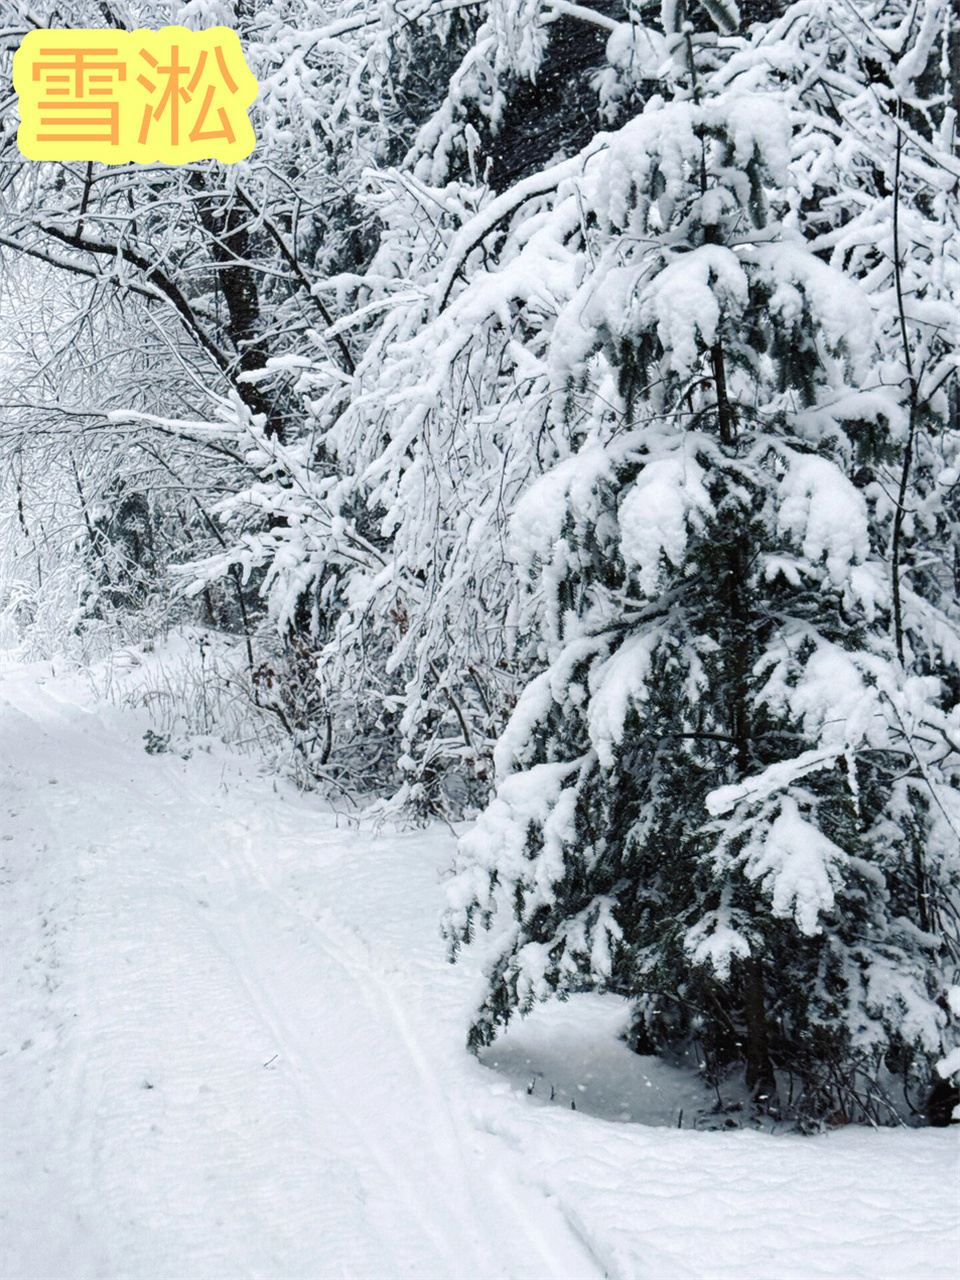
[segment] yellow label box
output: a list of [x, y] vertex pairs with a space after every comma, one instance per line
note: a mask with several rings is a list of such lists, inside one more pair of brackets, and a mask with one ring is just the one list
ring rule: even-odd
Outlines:
[[175, 25], [156, 32], [144, 29], [134, 31], [45, 29], [28, 32], [14, 56], [13, 83], [19, 98], [18, 148], [27, 159], [182, 164], [208, 158], [232, 164], [251, 154], [257, 142], [246, 111], [258, 94], [258, 82], [247, 67], [237, 34], [223, 25], [196, 33]]

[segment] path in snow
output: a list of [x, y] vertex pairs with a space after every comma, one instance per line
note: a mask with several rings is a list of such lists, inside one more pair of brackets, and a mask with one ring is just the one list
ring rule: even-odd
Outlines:
[[[5, 1276], [447, 1276], [593, 1274], [594, 1266], [541, 1194], [508, 1186], [485, 1167], [484, 1148], [493, 1145], [451, 1103], [436, 1059], [415, 1021], [425, 1016], [424, 986], [443, 963], [435, 932], [408, 948], [410, 919], [382, 898], [383, 849], [309, 806], [280, 801], [264, 784], [229, 782], [222, 762], [150, 757], [97, 718], [42, 687], [6, 684], [3, 717], [6, 807], [4, 861], [11, 892], [6, 939], [4, 1142], [12, 1167], [5, 1179]], [[436, 899], [436, 851], [410, 837], [391, 843], [404, 857], [405, 897]], [[349, 914], [352, 905], [376, 942], [375, 952]]]
[[[438, 869], [451, 853], [447, 833], [382, 837], [341, 828], [310, 799], [278, 792], [224, 753], [148, 756], [138, 739], [145, 726], [86, 702], [78, 680], [37, 680], [37, 669], [12, 669], [0, 688], [3, 744], [2, 1201], [0, 1272], [5, 1280], [240, 1277], [459, 1280], [620, 1277], [624, 1280], [811, 1280], [820, 1275], [852, 1280], [955, 1280], [956, 1132], [847, 1133], [819, 1141], [643, 1128], [538, 1104], [522, 1087], [472, 1061], [461, 1046], [477, 965], [447, 966], [437, 933]], [[584, 1052], [585, 1103], [601, 1113], [623, 1050], [608, 1031], [595, 1082]], [[503, 1042], [505, 1065], [519, 1075], [537, 1049], [536, 1021]], [[538, 1071], [556, 1070], [548, 1016]], [[618, 1093], [614, 1115], [631, 1111]], [[633, 1113], [644, 1105], [638, 1077]]]

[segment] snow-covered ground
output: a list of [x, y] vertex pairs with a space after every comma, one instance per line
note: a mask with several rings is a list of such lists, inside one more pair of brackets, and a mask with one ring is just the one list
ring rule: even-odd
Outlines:
[[88, 1277], [293, 1278], [627, 1280], [956, 1280], [959, 1263], [957, 1130], [839, 1131], [819, 1139], [676, 1128], [681, 1106], [691, 1115], [704, 1101], [695, 1080], [631, 1055], [616, 1039], [624, 1008], [598, 997], [546, 1008], [503, 1038], [480, 1063], [464, 1052], [464, 1033], [479, 979], [476, 956], [449, 967], [436, 925], [453, 838], [443, 829], [389, 836], [349, 826], [312, 800], [258, 778], [251, 762], [221, 749], [149, 756], [143, 749], [144, 720], [92, 701], [80, 677], [53, 676], [49, 665], [6, 669], [0, 689], [2, 720], [2, 1256], [3, 1280], [84, 1280]]

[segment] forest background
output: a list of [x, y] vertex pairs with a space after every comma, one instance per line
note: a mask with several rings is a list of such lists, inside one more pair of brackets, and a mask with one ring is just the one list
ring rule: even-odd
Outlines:
[[[561, 0], [324, 4], [303, 0], [3, 4], [0, 191], [3, 639], [27, 657], [67, 654], [80, 663], [191, 626], [198, 658], [154, 692], [158, 720], [148, 750], [174, 749], [193, 732], [221, 732], [340, 805], [390, 818], [466, 822], [444, 925], [453, 955], [487, 925], [498, 941], [469, 1041], [480, 1048], [511, 1016], [553, 993], [610, 990], [634, 1000], [633, 1047], [674, 1059], [694, 1046], [709, 1080], [742, 1076], [754, 1110], [812, 1127], [838, 1117], [886, 1122], [923, 1114], [925, 1090], [956, 1070], [960, 1004], [960, 610], [960, 388], [957, 353], [960, 24], [949, 0], [824, 0], [580, 5]], [[158, 27], [235, 28], [259, 85], [255, 153], [236, 166], [25, 162], [18, 153], [10, 63], [21, 38], [35, 27]]]

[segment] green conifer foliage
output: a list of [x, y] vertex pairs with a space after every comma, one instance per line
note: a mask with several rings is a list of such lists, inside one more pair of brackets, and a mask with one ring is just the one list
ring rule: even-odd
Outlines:
[[[827, 49], [827, 11], [800, 5], [765, 35], [724, 49], [680, 24], [665, 37], [674, 62], [661, 95], [585, 160], [578, 181], [582, 280], [553, 329], [554, 413], [575, 422], [575, 448], [520, 499], [511, 531], [542, 671], [527, 685], [498, 748], [499, 791], [461, 847], [445, 925], [455, 949], [496, 918], [500, 947], [469, 1041], [483, 1046], [512, 1015], [555, 993], [606, 989], [636, 1000], [634, 1043], [643, 1052], [697, 1052], [713, 1080], [741, 1070], [758, 1108], [813, 1122], [833, 1113], [890, 1121], [905, 1104], [892, 1075], [916, 1088], [943, 1050], [942, 993], [957, 963], [957, 625], [932, 546], [945, 518], [932, 495], [937, 471], [951, 455], [949, 373], [923, 397], [908, 369], [913, 329], [893, 312], [890, 257], [861, 270], [862, 248], [832, 251], [852, 213], [882, 228], [892, 196], [866, 190], [857, 163], [839, 164], [834, 126], [809, 105], [820, 91], [813, 51]], [[909, 448], [925, 458], [905, 482], [920, 507], [890, 579], [897, 506], [884, 497]], [[943, 219], [917, 182], [899, 192], [916, 243], [935, 243]], [[939, 57], [947, 38], [934, 27], [901, 55], [899, 89]], [[865, 69], [848, 45], [833, 80], [864, 87]], [[946, 368], [944, 343], [926, 338], [924, 369]], [[878, 101], [873, 132], [880, 138], [893, 118]], [[871, 29], [893, 31], [893, 6]]]

